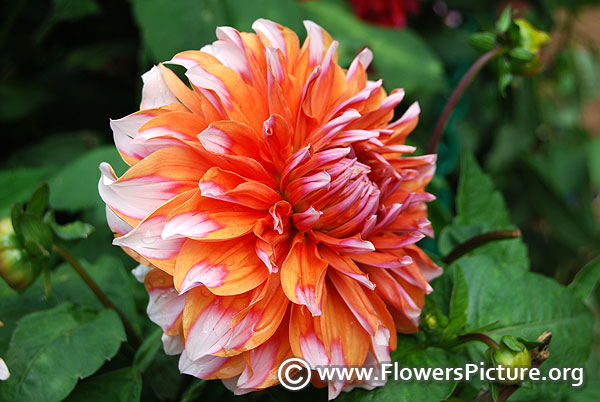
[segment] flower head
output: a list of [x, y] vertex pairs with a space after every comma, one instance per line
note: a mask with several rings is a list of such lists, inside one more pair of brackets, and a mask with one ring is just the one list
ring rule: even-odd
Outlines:
[[[403, 143], [418, 121], [419, 107], [414, 103], [399, 119], [392, 121], [394, 110], [405, 94], [401, 89], [386, 95], [381, 81], [368, 81], [366, 71], [373, 54], [363, 49], [346, 71], [337, 64], [337, 42], [312, 21], [305, 22], [309, 36], [301, 47], [294, 31], [262, 18], [252, 25], [257, 34], [241, 33], [230, 27], [217, 28], [218, 41], [199, 50], [179, 53], [169, 63], [185, 67], [189, 86], [162, 64], [143, 75], [141, 110], [111, 123], [117, 148], [130, 167], [119, 179], [108, 164], [102, 164], [99, 191], [107, 206], [108, 223], [116, 235], [114, 242], [143, 264], [152, 268], [143, 279], [150, 298], [148, 308], [149, 318], [162, 327], [165, 352], [180, 355], [180, 371], [202, 378], [220, 378], [238, 394], [275, 385], [278, 365], [290, 356], [303, 357], [312, 367], [326, 364], [356, 366], [389, 360], [396, 343], [396, 332], [416, 332], [425, 294], [432, 290], [428, 282], [442, 272], [414, 243], [432, 232], [424, 202], [434, 198], [423, 190], [435, 170], [435, 155], [409, 156], [416, 149]], [[330, 398], [357, 384], [330, 382]], [[143, 278], [144, 268], [135, 272]]]

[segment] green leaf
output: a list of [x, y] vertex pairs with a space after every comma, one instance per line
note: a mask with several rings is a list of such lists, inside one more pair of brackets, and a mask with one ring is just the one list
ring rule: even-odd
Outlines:
[[216, 39], [215, 32], [216, 27], [226, 23], [226, 8], [220, 0], [182, 0], [174, 2], [169, 0], [132, 0], [134, 16], [138, 24], [143, 41], [155, 61], [162, 61], [169, 60], [178, 52], [193, 49], [198, 49]]
[[5, 359], [11, 371], [11, 378], [0, 387], [0, 397], [6, 400], [25, 402], [45, 401], [50, 402], [59, 401], [66, 397], [75, 386], [79, 378], [84, 378], [96, 372], [105, 362], [116, 354], [125, 337], [124, 329], [115, 311], [105, 309], [97, 313], [66, 303], [49, 310], [31, 313], [20, 320], [13, 334]]
[[162, 337], [163, 332], [161, 328], [157, 328], [152, 334], [146, 338], [140, 347], [137, 351], [134, 358], [134, 366], [141, 372], [145, 371], [154, 358], [159, 349], [161, 348], [162, 344], [161, 335]]
[[510, 218], [504, 201], [501, 194], [496, 190], [493, 181], [482, 170], [472, 154], [468, 152], [464, 152], [461, 158], [460, 173], [456, 203], [457, 207], [457, 215], [456, 222], [464, 225], [485, 223], [492, 227], [503, 227], [510, 224]]
[[38, 261], [42, 261], [50, 256], [50, 251], [35, 240], [27, 239], [24, 243], [24, 247], [27, 251], [28, 255], [38, 260]]
[[101, 208], [103, 203], [98, 193], [97, 187], [100, 174], [98, 168], [101, 162], [109, 162], [117, 172], [125, 170], [125, 165], [114, 146], [103, 146], [89, 152], [77, 158], [57, 171], [49, 180], [49, 184], [52, 191], [50, 198], [50, 203], [54, 209], [61, 209], [69, 211], [76, 211], [85, 208]]
[[26, 166], [30, 168], [48, 168], [54, 170], [71, 162], [76, 155], [81, 155], [98, 146], [100, 138], [104, 134], [90, 130], [79, 130], [77, 131], [72, 131], [57, 133], [39, 139], [23, 148], [17, 149], [11, 152], [2, 162], [4, 166], [16, 168]]
[[509, 62], [504, 58], [500, 58], [498, 62], [498, 69], [499, 73], [498, 84], [498, 88], [502, 96], [506, 98], [506, 90], [513, 81], [513, 76], [511, 72], [511, 67]]
[[12, 82], [5, 79], [0, 84], [0, 99], [10, 99], [10, 101], [0, 102], [0, 121], [13, 121], [23, 119], [34, 112], [48, 101], [51, 96], [39, 86], [32, 83]]
[[193, 402], [198, 400], [202, 397], [202, 393], [208, 381], [201, 379], [197, 379], [183, 394], [180, 402]]
[[142, 378], [140, 373], [133, 367], [108, 372], [82, 381], [69, 396], [64, 402], [135, 402], [140, 400], [142, 389]]
[[41, 181], [47, 178], [52, 169], [47, 167], [41, 168], [23, 168], [11, 169], [0, 171], [0, 188], [7, 189], [11, 191], [4, 191], [0, 192], [0, 216], [5, 216], [9, 214], [11, 209], [11, 205], [15, 202], [23, 202], [27, 200]]
[[[179, 397], [182, 386], [187, 382], [185, 377], [180, 374], [178, 367], [179, 356], [167, 355], [162, 352], [158, 352], [143, 374], [145, 382], [160, 401], [166, 401], [175, 400]], [[219, 397], [211, 394], [209, 400], [219, 401]], [[225, 388], [223, 397], [231, 395], [230, 391]], [[206, 400], [207, 394], [203, 394], [203, 400]], [[181, 398], [183, 402], [186, 398], [182, 396]], [[198, 398], [190, 400], [196, 402]]]
[[15, 202], [12, 206], [10, 210], [11, 222], [13, 229], [18, 237], [19, 241], [23, 242], [23, 238], [21, 228], [21, 218], [23, 214], [24, 208], [24, 204]]
[[49, 226], [39, 217], [28, 212], [24, 212], [19, 219], [19, 228], [25, 242], [26, 243], [30, 241], [38, 244], [45, 250], [49, 250], [52, 246], [54, 239], [53, 233]]
[[53, 211], [49, 211], [44, 218], [44, 221], [48, 223], [56, 236], [64, 240], [74, 240], [85, 239], [94, 232], [94, 227], [91, 225], [80, 221], [76, 221], [63, 225], [56, 223]]
[[[414, 381], [407, 382], [401, 381], [394, 381], [392, 376], [385, 386], [368, 391], [361, 389], [356, 389], [348, 393], [342, 393], [336, 400], [343, 402], [370, 402], [374, 401], [381, 402], [427, 402], [444, 400], [448, 398], [456, 385], [455, 383], [445, 382], [424, 381], [420, 382]], [[401, 356], [395, 353], [393, 359], [398, 361], [401, 367], [412, 367], [437, 368], [451, 367], [456, 364], [453, 354], [445, 350], [433, 347], [425, 349], [420, 349], [411, 344]], [[398, 349], [403, 350], [404, 337], [400, 336]]]
[[[508, 211], [502, 196], [495, 188], [493, 181], [482, 170], [472, 154], [465, 152], [461, 157], [461, 170], [458, 187], [456, 203], [457, 207], [457, 215], [451, 228], [445, 228], [440, 237], [444, 242], [440, 244], [446, 249], [450, 249], [476, 235], [489, 231], [513, 228]], [[527, 271], [529, 264], [527, 249], [521, 238], [491, 242], [474, 250], [470, 255], [484, 255], [494, 258], [499, 266], [515, 266]], [[447, 240], [450, 235], [454, 239], [451, 241]]]
[[[139, 330], [139, 321], [134, 296], [137, 290], [145, 292], [142, 284], [138, 283], [133, 276], [125, 268], [119, 259], [111, 255], [104, 255], [92, 264], [85, 261], [80, 261], [87, 272], [106, 294], [109, 299], [118, 307], [135, 329]], [[62, 299], [92, 307], [99, 310], [103, 308], [95, 295], [84, 284], [82, 280], [69, 265], [65, 263], [59, 266], [52, 274], [52, 281], [53, 289]]]
[[308, 18], [308, 14], [297, 0], [255, 0], [251, 1], [229, 0], [221, 0], [226, 7], [228, 18], [228, 22], [237, 29], [244, 32], [252, 32], [251, 24], [257, 19], [264, 18], [271, 20], [288, 27], [293, 30], [301, 36], [304, 31], [303, 20]]
[[26, 211], [41, 218], [48, 205], [49, 197], [49, 185], [45, 182], [38, 186], [32, 195], [28, 202], [26, 207]]
[[469, 303], [468, 288], [460, 268], [456, 268], [454, 271], [454, 282], [453, 289], [451, 294], [449, 312], [449, 323], [444, 332], [444, 337], [447, 338], [451, 337], [457, 334], [460, 329], [464, 327], [467, 322], [468, 316], [468, 307]]
[[509, 4], [504, 10], [500, 16], [496, 24], [496, 29], [499, 34], [502, 34], [508, 30], [511, 24], [512, 20], [512, 10]]
[[[515, 267], [500, 267], [489, 257], [479, 255], [459, 260], [446, 271], [446, 276], [457, 267], [461, 268], [469, 290], [469, 312], [467, 325], [471, 327], [480, 327], [499, 319], [498, 325], [487, 333], [497, 341], [505, 334], [534, 340], [544, 331], [551, 331], [553, 335], [550, 347], [550, 358], [544, 363], [544, 367], [579, 367], [589, 356], [593, 342], [593, 315], [577, 296], [554, 280], [533, 272], [527, 272]], [[549, 400], [539, 395], [548, 392], [564, 393], [569, 386], [564, 383], [538, 383], [531, 391], [521, 390], [514, 400]], [[483, 351], [480, 347], [479, 358]]]
[[600, 257], [598, 257], [589, 263], [579, 271], [569, 286], [571, 290], [580, 300], [584, 300], [588, 298], [598, 283], [600, 278]]
[[511, 350], [515, 352], [520, 352], [524, 350], [526, 346], [522, 343], [515, 337], [511, 335], [506, 335], [501, 338], [500, 344], [501, 343], [502, 343]]

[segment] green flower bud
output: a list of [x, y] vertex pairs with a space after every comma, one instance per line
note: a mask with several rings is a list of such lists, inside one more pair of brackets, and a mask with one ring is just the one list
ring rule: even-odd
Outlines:
[[537, 74], [543, 69], [543, 65], [541, 59], [544, 47], [548, 44], [551, 38], [548, 33], [538, 30], [534, 27], [525, 19], [517, 19], [513, 22], [519, 27], [519, 36], [518, 45], [510, 53], [513, 59], [512, 68], [513, 72], [520, 75], [529, 76]]
[[[506, 385], [511, 385], [518, 384], [520, 373], [522, 368], [529, 369], [531, 366], [531, 356], [525, 344], [524, 344], [512, 336], [504, 336], [501, 340], [498, 348], [491, 348], [486, 351], [485, 355], [486, 361], [496, 367], [503, 367], [503, 380], [498, 379], [497, 382]], [[507, 378], [516, 378], [514, 381]]]
[[13, 228], [12, 223], [10, 218], [2, 218], [0, 221], [0, 275], [8, 284], [12, 288], [18, 290], [23, 290], [32, 284], [40, 273], [40, 265], [35, 263], [29, 256], [25, 249], [21, 245], [19, 240]]
[[428, 327], [429, 328], [433, 330], [439, 328], [439, 322], [435, 314], [431, 313], [427, 313], [424, 318], [425, 322]]

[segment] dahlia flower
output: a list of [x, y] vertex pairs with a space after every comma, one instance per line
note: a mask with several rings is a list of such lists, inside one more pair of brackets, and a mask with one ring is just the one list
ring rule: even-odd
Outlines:
[[[161, 63], [143, 75], [141, 110], [111, 123], [117, 148], [130, 167], [119, 179], [107, 163], [100, 164], [99, 193], [107, 205], [107, 219], [116, 236], [114, 242], [142, 264], [134, 273], [143, 280], [149, 294], [148, 315], [162, 330], [165, 353], [180, 354], [180, 372], [207, 379], [220, 379], [237, 394], [277, 385], [277, 367], [291, 356], [304, 358], [311, 366], [326, 365], [362, 366], [389, 360], [396, 345], [396, 332], [416, 332], [429, 281], [442, 272], [414, 243], [433, 233], [424, 203], [434, 198], [423, 190], [434, 174], [436, 155], [408, 156], [416, 149], [403, 143], [417, 123], [420, 107], [415, 103], [398, 119], [392, 122], [394, 110], [405, 94], [401, 89], [386, 94], [381, 81], [369, 81], [366, 72], [373, 55], [365, 48], [345, 71], [337, 63], [337, 43], [317, 24], [306, 20], [307, 38], [301, 47], [294, 31], [262, 18], [252, 24], [256, 34], [239, 32], [229, 26], [216, 29], [218, 40], [198, 51], [183, 51], [167, 63], [185, 67], [188, 86]], [[333, 382], [328, 384], [330, 398], [353, 386], [372, 387], [374, 383]]]

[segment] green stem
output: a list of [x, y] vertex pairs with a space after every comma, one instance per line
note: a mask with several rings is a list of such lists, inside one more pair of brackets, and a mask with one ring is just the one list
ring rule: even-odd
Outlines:
[[114, 310], [120, 318], [122, 322], [128, 337], [136, 350], [140, 346], [141, 340], [138, 336], [135, 331], [122, 312], [109, 300], [107, 296], [91, 277], [77, 259], [61, 246], [54, 244], [52, 249], [63, 258], [77, 273], [102, 304], [105, 307]]
[[452, 112], [466, 89], [478, 73], [487, 63], [506, 52], [505, 47], [497, 47], [480, 56], [463, 76], [451, 95], [444, 107], [436, 124], [434, 129], [433, 134], [427, 149], [427, 153], [431, 154], [436, 152], [446, 124]]
[[522, 235], [519, 229], [515, 229], [513, 230], [504, 230], [492, 231], [475, 236], [457, 246], [445, 257], [441, 260], [446, 264], [449, 264], [478, 247], [493, 241], [518, 238]]

